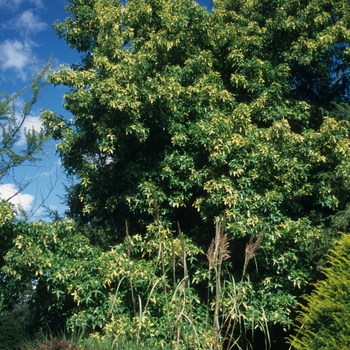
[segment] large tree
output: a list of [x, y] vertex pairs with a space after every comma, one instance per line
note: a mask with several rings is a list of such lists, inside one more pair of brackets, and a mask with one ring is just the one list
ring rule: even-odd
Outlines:
[[[71, 88], [65, 97], [65, 106], [74, 116], [69, 121], [46, 111], [45, 124], [60, 142], [57, 148], [65, 168], [77, 181], [67, 190], [70, 215], [103, 232], [106, 244], [123, 240], [125, 219], [130, 222], [130, 231], [135, 232], [154, 219], [170, 227], [179, 221], [184, 231], [203, 246], [209, 245], [214, 219], [224, 218], [226, 231], [232, 240], [234, 263], [244, 257], [244, 246], [240, 243], [247, 235], [264, 233], [264, 253], [258, 257], [259, 274], [252, 277], [259, 298], [271, 312], [268, 321], [275, 322], [279, 314], [288, 313], [286, 300], [315, 277], [315, 272], [335, 232], [334, 223], [346, 212], [350, 194], [349, 172], [350, 168], [349, 117], [346, 107], [349, 99], [350, 27], [350, 3], [346, 0], [238, 1], [216, 0], [211, 13], [191, 0], [128, 0], [125, 6], [118, 1], [102, 0], [70, 0], [67, 9], [71, 15], [65, 22], [56, 24], [57, 33], [72, 47], [83, 53], [82, 63], [52, 74], [51, 81]], [[341, 225], [346, 228], [349, 224], [343, 220]]]
[[73, 15], [63, 23], [56, 23], [57, 32], [73, 47], [85, 53], [81, 64], [51, 75], [52, 82], [73, 88], [66, 95], [66, 106], [75, 116], [69, 121], [47, 116], [47, 124], [55, 133], [56, 138], [62, 140], [58, 147], [65, 168], [79, 180], [69, 191], [70, 213], [89, 223], [96, 222], [113, 227], [128, 218], [130, 210], [146, 211], [151, 182], [164, 214], [191, 213], [194, 225], [198, 219], [192, 207], [211, 225], [213, 217], [226, 214], [230, 232], [236, 234], [257, 226], [275, 226], [287, 218], [296, 219], [312, 215], [319, 220], [345, 206], [347, 199], [342, 167], [347, 161], [346, 141], [347, 135], [347, 121], [326, 118], [336, 103], [347, 101], [349, 91], [349, 4], [345, 1], [318, 1], [264, 2], [215, 1], [213, 13], [209, 13], [192, 1], [182, 1], [172, 4], [166, 1], [128, 1], [125, 8], [119, 1], [70, 1], [68, 11]]

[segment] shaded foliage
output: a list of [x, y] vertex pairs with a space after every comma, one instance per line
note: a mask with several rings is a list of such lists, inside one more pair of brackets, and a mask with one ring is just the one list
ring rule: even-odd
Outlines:
[[[70, 122], [50, 111], [43, 112], [45, 128], [59, 141], [57, 149], [65, 169], [74, 180], [67, 193], [70, 221], [28, 224], [23, 222], [15, 224], [16, 236], [15, 246], [8, 251], [2, 272], [7, 275], [5, 292], [19, 301], [30, 281], [36, 280], [36, 289], [28, 303], [39, 321], [54, 327], [86, 328], [122, 336], [128, 331], [139, 345], [146, 338], [149, 346], [171, 344], [180, 348], [200, 347], [208, 342], [217, 347], [225, 341], [231, 346], [249, 346], [257, 327], [265, 336], [265, 347], [275, 346], [281, 350], [281, 343], [267, 337], [273, 328], [286, 332], [292, 323], [296, 300], [320, 277], [325, 255], [335, 238], [337, 229], [348, 227], [350, 186], [349, 178], [350, 162], [349, 80], [350, 4], [344, 0], [246, 1], [216, 0], [211, 13], [189, 0], [129, 0], [125, 6], [119, 1], [94, 0], [70, 0], [67, 9], [72, 16], [55, 25], [58, 34], [84, 55], [81, 64], [50, 74], [50, 82], [71, 88], [65, 96], [65, 107], [74, 115]], [[214, 222], [222, 223], [208, 253], [209, 269], [204, 253], [212, 243]]]

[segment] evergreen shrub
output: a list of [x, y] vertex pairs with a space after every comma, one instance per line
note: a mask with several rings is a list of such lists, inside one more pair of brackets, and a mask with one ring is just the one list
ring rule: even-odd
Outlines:
[[9, 311], [3, 312], [0, 316], [0, 350], [13, 350], [22, 349], [27, 334], [26, 331], [25, 320], [26, 316], [24, 312], [20, 308]]
[[297, 319], [299, 323], [296, 336], [290, 339], [293, 348], [297, 350], [301, 349], [318, 350], [346, 350], [350, 349], [350, 262], [349, 258], [350, 254], [350, 236], [345, 234], [338, 241], [328, 257], [329, 261], [328, 267], [324, 269], [325, 279], [316, 283], [315, 288], [312, 294], [306, 297], [307, 305], [303, 307]]

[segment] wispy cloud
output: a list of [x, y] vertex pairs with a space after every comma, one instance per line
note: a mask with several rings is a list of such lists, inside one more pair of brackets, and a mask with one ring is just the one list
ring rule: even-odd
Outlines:
[[17, 30], [21, 35], [26, 36], [38, 33], [38, 32], [43, 31], [49, 28], [46, 22], [41, 21], [38, 15], [34, 14], [32, 9], [25, 11], [21, 14], [3, 24], [2, 27], [7, 30], [12, 29]]
[[49, 171], [42, 172], [40, 175], [40, 177], [51, 177], [54, 175], [57, 177], [55, 178], [60, 178], [63, 173], [63, 171], [62, 164], [60, 159], [56, 160], [53, 165], [49, 170]]
[[31, 111], [29, 115], [26, 115], [26, 117], [23, 121], [23, 115], [22, 111], [25, 105], [25, 101], [23, 97], [18, 97], [14, 102], [14, 111], [16, 119], [16, 125], [21, 126], [19, 133], [20, 139], [16, 142], [16, 146], [22, 146], [26, 144], [26, 140], [25, 133], [31, 131], [40, 132], [43, 127], [41, 118], [39, 112], [35, 110]]
[[[2, 23], [0, 27], [5, 33], [12, 31], [17, 31], [15, 40], [9, 37], [0, 43], [0, 66], [2, 70], [16, 70], [16, 78], [20, 78], [22, 80], [26, 80], [28, 77], [29, 67], [31, 62], [38, 61], [32, 50], [39, 45], [32, 39], [34, 35], [49, 28], [50, 27], [46, 23], [42, 21], [37, 13], [38, 9], [37, 7], [33, 7], [22, 12], [11, 19]], [[18, 6], [26, 0], [13, 0], [8, 2], [14, 6]], [[40, 0], [31, 0], [30, 2], [39, 7], [43, 2]], [[4, 0], [0, 0], [0, 8], [8, 6]]]
[[9, 69], [13, 69], [17, 71], [17, 75], [23, 80], [26, 78], [27, 74], [28, 68], [31, 62], [35, 57], [32, 51], [32, 47], [36, 45], [30, 41], [23, 42], [16, 40], [6, 40], [0, 44], [0, 52], [2, 53], [0, 56], [0, 65], [3, 70]]
[[32, 195], [19, 192], [15, 185], [8, 183], [9, 184], [4, 184], [0, 185], [0, 199], [9, 201], [11, 203], [18, 209], [22, 209], [26, 211], [28, 211], [32, 209], [32, 205], [35, 199]]
[[37, 56], [32, 52], [34, 47], [38, 46], [35, 42], [28, 39], [23, 41], [15, 40], [10, 40], [8, 39], [0, 43], [0, 67], [2, 71], [10, 70], [14, 70], [16, 73], [16, 78], [19, 78], [24, 81], [25, 80], [32, 75], [32, 64], [38, 62]]
[[23, 129], [28, 130], [26, 131], [33, 130], [37, 132], [40, 132], [42, 128], [42, 122], [40, 116], [33, 116], [33, 115], [27, 117], [23, 124]]
[[[40, 133], [43, 129], [42, 118], [41, 120], [40, 112], [36, 110], [31, 111], [28, 115], [23, 116], [23, 109], [25, 105], [25, 101], [22, 97], [18, 97], [14, 102], [14, 109], [11, 109], [10, 115], [14, 115], [15, 119], [16, 120], [8, 124], [6, 124], [14, 130], [18, 130], [15, 137], [19, 139], [16, 141], [15, 146], [21, 147], [27, 144], [26, 137], [26, 133], [33, 132]], [[0, 142], [2, 136], [0, 133]]]
[[20, 5], [23, 3], [28, 2], [36, 6], [37, 7], [43, 7], [43, 1], [41, 0], [0, 0], [0, 6], [1, 8], [5, 8], [13, 11], [17, 9], [19, 5]]
[[11, 9], [15, 9], [24, 1], [22, 0], [14, 0], [10, 1], [6, 0], [0, 0], [0, 6], [3, 8]]

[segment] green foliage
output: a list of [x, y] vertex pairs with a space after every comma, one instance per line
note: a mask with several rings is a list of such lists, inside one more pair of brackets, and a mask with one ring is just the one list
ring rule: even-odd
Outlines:
[[349, 235], [344, 234], [336, 244], [329, 257], [329, 266], [324, 269], [325, 279], [316, 283], [315, 288], [311, 295], [306, 297], [307, 305], [301, 305], [302, 309], [297, 319], [300, 325], [297, 328], [297, 335], [289, 339], [294, 349], [326, 350], [327, 349], [348, 349], [350, 345], [350, 308], [348, 303], [350, 292], [350, 264], [348, 259], [350, 252], [350, 239]]
[[13, 232], [13, 226], [15, 219], [13, 210], [12, 205], [4, 201], [0, 201], [0, 229], [1, 239], [2, 243], [0, 249], [0, 266], [2, 266], [4, 261], [4, 256], [8, 250], [12, 247], [15, 236]]
[[[28, 130], [22, 127], [32, 111], [33, 107], [37, 101], [41, 90], [47, 82], [47, 76], [50, 70], [50, 60], [39, 73], [35, 70], [32, 78], [31, 85], [16, 93], [10, 96], [5, 90], [0, 92], [0, 184], [4, 181], [13, 181], [17, 185], [19, 193], [30, 184], [33, 179], [27, 179], [21, 180], [14, 178], [12, 174], [16, 167], [23, 165], [32, 165], [39, 160], [38, 155], [42, 153], [44, 143], [48, 140], [49, 136], [46, 130], [42, 129], [39, 131], [33, 130]], [[1, 241], [0, 250], [0, 269], [4, 265], [4, 257], [9, 249], [13, 246], [17, 234], [16, 228], [22, 224], [15, 216], [14, 207], [5, 201], [11, 199], [5, 198], [0, 193], [0, 237]], [[0, 271], [0, 313], [4, 307], [7, 308], [14, 305], [9, 304], [4, 287], [9, 284], [3, 277], [3, 273]], [[31, 95], [28, 101], [24, 102], [22, 109], [19, 114], [16, 104], [18, 99], [25, 91], [31, 89]], [[22, 208], [16, 208], [17, 214]]]
[[[263, 252], [256, 257], [258, 271], [249, 265], [248, 272], [246, 309], [243, 317], [246, 329], [254, 327], [257, 317], [270, 326], [276, 323], [287, 329], [291, 322], [290, 312], [297, 297], [305, 292], [308, 284], [320, 277], [319, 269], [334, 238], [339, 219], [346, 225], [350, 190], [349, 173], [350, 167], [349, 120], [347, 116], [349, 81], [350, 6], [348, 0], [258, 1], [216, 0], [211, 14], [191, 0], [128, 0], [125, 6], [119, 1], [93, 0], [70, 0], [67, 9], [73, 15], [64, 22], [55, 24], [59, 35], [84, 54], [81, 64], [51, 74], [50, 82], [72, 88], [65, 96], [65, 106], [74, 116], [70, 122], [47, 110], [44, 115], [44, 124], [60, 142], [57, 148], [65, 168], [77, 181], [68, 190], [69, 215], [99, 233], [96, 241], [102, 242], [106, 261], [111, 259], [109, 248], [124, 241], [124, 220], [129, 222], [130, 232], [140, 234], [142, 244], [150, 244], [150, 222], [162, 223], [162, 230], [176, 230], [175, 223], [179, 221], [184, 232], [198, 246], [204, 250], [211, 244], [213, 223], [219, 218], [225, 218], [225, 232], [231, 240], [231, 261], [223, 283], [234, 292], [227, 275], [239, 282], [244, 261], [244, 246], [250, 235], [257, 237], [263, 231]], [[129, 280], [135, 287], [154, 286], [163, 290], [161, 282], [149, 275], [144, 281]], [[171, 304], [165, 295], [157, 305], [170, 316]], [[118, 262], [127, 272], [126, 259]], [[199, 268], [204, 265], [203, 256], [198, 263]], [[119, 260], [124, 256], [117, 247]], [[137, 271], [147, 271], [148, 264]], [[166, 323], [156, 325], [164, 328]]]
[[277, 1], [244, 3], [216, 1], [211, 15], [190, 0], [185, 0], [171, 4], [166, 1], [128, 1], [125, 8], [118, 2], [92, 1], [71, 1], [68, 10], [75, 16], [55, 25], [58, 32], [71, 45], [85, 52], [86, 56], [81, 65], [52, 74], [51, 82], [73, 87], [66, 97], [66, 106], [75, 117], [68, 122], [46, 111], [45, 124], [60, 141], [58, 150], [66, 170], [79, 180], [68, 192], [71, 215], [95, 226], [104, 228], [111, 241], [120, 241], [123, 236], [122, 226], [126, 218], [138, 232], [138, 223], [148, 223], [153, 189], [156, 193], [165, 222], [174, 222], [181, 217], [191, 217], [191, 222], [181, 223], [186, 231], [194, 227], [202, 229], [205, 237], [215, 218], [224, 214], [231, 236], [241, 237], [252, 231], [268, 230], [273, 238], [278, 236], [280, 228], [292, 220], [308, 220], [311, 226], [323, 225], [327, 217], [344, 208], [348, 200], [349, 188], [346, 174], [349, 161], [348, 122], [325, 117], [320, 108], [331, 110], [334, 102], [346, 101], [348, 89], [348, 74], [335, 84], [334, 74], [348, 66], [348, 49], [341, 44], [348, 41], [350, 35], [348, 25], [349, 5], [341, 0], [332, 6], [326, 1], [306, 1], [303, 6], [294, 0], [286, 6]]
[[[230, 247], [226, 236], [223, 245], [217, 237], [215, 247], [208, 249], [209, 269], [200, 263], [204, 254], [190, 239], [185, 237], [180, 229], [177, 237], [159, 222], [148, 226], [146, 236], [137, 235], [129, 236], [127, 228], [125, 242], [105, 251], [91, 245], [71, 220], [47, 224], [42, 222], [17, 224], [15, 228], [17, 235], [14, 246], [7, 252], [2, 270], [5, 283], [3, 290], [8, 304], [20, 303], [27, 309], [35, 322], [31, 324], [32, 330], [47, 329], [55, 334], [66, 327], [73, 335], [82, 332], [95, 332], [94, 337], [103, 343], [114, 337], [117, 345], [122, 338], [132, 346], [148, 348], [152, 347], [184, 349], [205, 349], [210, 343], [218, 349], [226, 340], [232, 345], [244, 344], [246, 335], [245, 327], [258, 329], [268, 334], [268, 324], [275, 322], [288, 323], [289, 311], [295, 301], [287, 295], [277, 296], [272, 294], [257, 292], [247, 273], [248, 262], [254, 257], [261, 242], [248, 245], [241, 281], [236, 282], [233, 276], [229, 279], [223, 269], [229, 256]], [[269, 309], [268, 303], [274, 304], [274, 308]]]
[[[199, 297], [194, 294], [190, 300], [186, 300], [186, 294], [183, 289], [183, 274], [168, 282], [168, 275], [176, 277], [169, 272], [173, 268], [178, 269], [184, 256], [182, 249], [186, 248], [186, 258], [190, 263], [200, 253], [199, 249], [188, 240], [172, 239], [169, 230], [149, 226], [149, 236], [144, 239], [139, 236], [128, 237], [127, 243], [116, 246], [105, 252], [98, 248], [90, 245], [87, 239], [77, 231], [76, 225], [71, 220], [48, 224], [41, 222], [18, 226], [14, 247], [7, 252], [5, 265], [2, 270], [6, 281], [5, 290], [15, 301], [25, 294], [24, 286], [33, 280], [34, 291], [24, 301], [37, 321], [37, 327], [47, 327], [54, 332], [66, 326], [75, 331], [85, 329], [102, 330], [107, 334], [133, 336], [137, 341], [151, 337], [164, 338], [163, 343], [171, 336], [168, 324], [177, 325], [176, 329], [182, 329], [181, 339], [187, 339], [186, 334], [192, 331], [191, 321], [187, 315], [193, 301], [200, 303]], [[205, 311], [203, 307], [193, 308], [193, 317], [200, 319]], [[181, 319], [177, 319], [180, 305], [183, 315]]]
[[38, 323], [38, 326], [49, 326], [53, 331], [65, 327], [67, 318], [71, 316], [79, 302], [75, 303], [75, 295], [76, 289], [82, 289], [88, 284], [90, 293], [84, 289], [88, 305], [89, 298], [97, 283], [89, 273], [97, 269], [97, 259], [99, 252], [98, 248], [90, 247], [87, 238], [75, 233], [75, 225], [70, 222], [56, 222], [49, 224], [38, 222], [29, 224], [23, 223], [15, 228], [17, 235], [14, 247], [6, 254], [6, 263], [2, 270], [6, 275], [8, 292], [16, 301], [25, 291], [24, 287], [29, 283], [33, 284], [34, 291], [27, 302]]
[[[1, 239], [0, 252], [0, 268], [4, 266], [5, 256], [10, 249], [14, 246], [14, 242], [17, 234], [15, 228], [19, 221], [15, 218], [15, 214], [13, 206], [9, 203], [2, 200], [0, 200], [0, 235]], [[4, 277], [3, 271], [0, 270], [0, 314], [5, 309], [11, 308], [13, 306], [8, 298], [8, 294], [5, 287], [8, 287], [8, 283]]]

